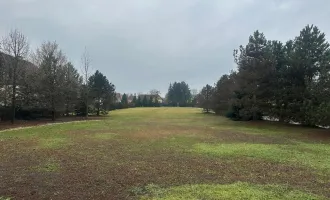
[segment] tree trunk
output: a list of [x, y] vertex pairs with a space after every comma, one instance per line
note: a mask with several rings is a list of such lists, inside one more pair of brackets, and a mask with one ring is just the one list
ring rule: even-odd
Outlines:
[[13, 77], [12, 94], [12, 110], [11, 123], [14, 124], [16, 111], [16, 77], [17, 79], [16, 75], [18, 63], [17, 59], [16, 58], [15, 65], [13, 71]]
[[69, 114], [69, 105], [67, 101], [66, 108], [66, 115], [68, 118]]
[[54, 97], [52, 97], [52, 121], [55, 121], [55, 104]]
[[101, 115], [100, 114], [100, 106], [98, 104], [97, 112], [97, 116]]
[[52, 121], [55, 121], [55, 110], [52, 110]]
[[85, 110], [86, 108], [85, 113], [86, 111], [85, 115], [86, 119], [88, 118], [88, 100], [85, 101], [86, 106], [85, 104], [86, 107]]
[[[88, 118], [88, 88], [86, 88], [86, 98], [85, 96], [86, 100], [85, 98], [85, 105], [86, 107], [85, 110], [86, 108], [85, 113], [86, 111], [85, 116], [87, 120]], [[88, 87], [87, 85], [86, 87]]]
[[253, 94], [253, 120], [258, 120], [257, 113], [256, 105], [257, 101], [256, 94]]
[[279, 122], [284, 123], [285, 122], [285, 118], [282, 110], [280, 110]]

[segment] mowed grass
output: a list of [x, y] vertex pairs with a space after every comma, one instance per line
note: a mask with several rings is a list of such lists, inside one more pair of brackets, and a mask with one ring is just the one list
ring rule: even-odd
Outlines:
[[156, 199], [167, 200], [187, 199], [191, 200], [210, 199], [242, 200], [245, 199], [268, 199], [273, 200], [277, 199], [286, 200], [290, 200], [294, 199], [299, 200], [303, 199], [306, 200], [318, 199], [319, 197], [315, 195], [309, 194], [304, 193], [296, 190], [291, 190], [284, 187], [272, 185], [253, 185], [245, 183], [238, 182], [233, 184], [225, 185], [208, 185], [204, 184], [194, 185], [186, 185], [168, 188], [169, 189], [162, 189], [155, 185], [149, 185], [145, 187], [145, 191], [147, 191], [147, 195], [141, 197], [141, 199], [150, 200]]
[[271, 144], [249, 144], [245, 143], [229, 144], [220, 144], [212, 145], [205, 143], [195, 144], [193, 151], [198, 153], [212, 155], [210, 156], [229, 157], [242, 157], [259, 158], [276, 162], [292, 164], [293, 165], [295, 164], [313, 168], [319, 171], [323, 171], [330, 172], [330, 154], [329, 145], [321, 144], [311, 144], [297, 143], [289, 145]]
[[203, 114], [200, 109], [192, 108], [135, 108], [114, 111], [99, 120], [58, 124], [3, 131], [0, 132], [0, 198], [25, 199], [219, 199], [325, 199], [330, 198], [330, 136], [327, 130], [313, 129], [268, 122], [235, 122], [219, 116]]

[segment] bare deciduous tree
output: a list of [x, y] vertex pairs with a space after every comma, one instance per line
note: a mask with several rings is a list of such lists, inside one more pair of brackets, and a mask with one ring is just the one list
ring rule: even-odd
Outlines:
[[83, 54], [81, 58], [82, 65], [81, 69], [83, 77], [84, 89], [85, 98], [86, 114], [86, 120], [88, 117], [88, 112], [89, 112], [88, 108], [89, 90], [89, 79], [91, 75], [91, 63], [90, 56], [88, 52], [86, 46]]
[[12, 70], [11, 69], [12, 87], [12, 112], [11, 121], [13, 124], [15, 119], [16, 103], [16, 98], [17, 82], [19, 67], [22, 62], [26, 57], [28, 53], [29, 49], [29, 45], [27, 39], [21, 32], [16, 29], [11, 31], [8, 35], [3, 38], [1, 43], [0, 46], [0, 50], [9, 55], [13, 57], [14, 58], [8, 57], [7, 56], [8, 60], [4, 61], [11, 66]]
[[151, 94], [149, 95], [153, 95], [157, 96], [161, 94], [159, 90], [155, 89], [152, 89], [152, 91], [151, 89], [149, 93]]

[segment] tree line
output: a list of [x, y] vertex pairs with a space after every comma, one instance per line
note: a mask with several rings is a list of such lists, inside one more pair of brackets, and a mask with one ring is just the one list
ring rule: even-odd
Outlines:
[[189, 86], [185, 81], [170, 83], [168, 91], [163, 99], [160, 95], [160, 91], [155, 89], [151, 90], [148, 94], [140, 94], [136, 95], [136, 94], [132, 95], [124, 94], [123, 95], [120, 102], [117, 102], [116, 107], [118, 109], [126, 108], [141, 107], [155, 107], [164, 106], [187, 107], [192, 107], [196, 105], [197, 90], [191, 90]]
[[298, 123], [309, 126], [330, 126], [330, 49], [324, 33], [320, 31], [318, 27], [313, 25], [308, 25], [300, 31], [300, 35], [284, 43], [277, 40], [268, 40], [263, 33], [256, 31], [250, 36], [247, 44], [234, 51], [234, 60], [237, 65], [237, 69], [228, 74], [223, 75], [215, 84], [214, 87], [208, 85], [204, 87], [202, 91], [199, 95], [199, 105], [207, 111], [212, 110], [216, 113], [224, 115], [235, 120], [258, 120], [266, 118], [288, 123]]
[[163, 98], [161, 98], [160, 93], [160, 91], [153, 89], [147, 94], [129, 94], [131, 95], [124, 93], [122, 96], [120, 101], [115, 104], [115, 108], [118, 109], [130, 108], [139, 107], [159, 107], [164, 105], [163, 102]]
[[16, 118], [21, 119], [33, 119], [41, 117], [51, 117], [53, 121], [58, 117], [62, 116], [77, 115], [88, 117], [88, 114], [94, 114], [99, 115], [108, 111], [113, 103], [115, 96], [115, 86], [98, 70], [91, 75], [90, 58], [86, 49], [82, 57], [82, 70], [81, 74], [68, 59], [56, 42], [44, 42], [34, 51], [30, 51], [27, 39], [19, 30], [13, 30], [6, 36], [2, 38], [0, 45], [0, 119], [14, 121]]
[[56, 117], [67, 115], [82, 115], [95, 114], [99, 115], [112, 109], [134, 107], [177, 106], [200, 106], [207, 112], [213, 111], [217, 114], [224, 115], [234, 120], [260, 120], [266, 118], [288, 123], [294, 122], [309, 126], [330, 126], [330, 46], [323, 32], [313, 25], [308, 25], [300, 31], [298, 36], [283, 43], [277, 40], [268, 40], [263, 33], [256, 31], [249, 37], [248, 43], [235, 50], [233, 54], [237, 69], [222, 76], [213, 86], [207, 85], [198, 93], [194, 90], [190, 90], [189, 86], [185, 81], [170, 83], [165, 100], [159, 101], [159, 92], [155, 90], [147, 95], [139, 95], [129, 96], [125, 93], [118, 103], [116, 96], [115, 87], [99, 70], [91, 75], [90, 59], [86, 50], [82, 57], [82, 72], [80, 73], [69, 61], [56, 42], [45, 42], [33, 52], [30, 52], [28, 42], [25, 36], [16, 29], [2, 39], [0, 46], [1, 55], [0, 60], [0, 119], [31, 118], [38, 116], [50, 116], [54, 121]]

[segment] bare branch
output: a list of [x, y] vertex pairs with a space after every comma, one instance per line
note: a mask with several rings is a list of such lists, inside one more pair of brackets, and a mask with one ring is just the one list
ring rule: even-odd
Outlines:
[[86, 114], [86, 118], [88, 118], [88, 105], [89, 91], [88, 87], [89, 81], [91, 70], [91, 63], [89, 54], [86, 47], [85, 46], [85, 50], [83, 54], [81, 59], [82, 63], [82, 67], [81, 68], [83, 76], [83, 81], [85, 85], [85, 94]]
[[20, 68], [21, 61], [23, 61], [27, 55], [29, 50], [29, 46], [27, 40], [27, 39], [21, 32], [16, 29], [11, 31], [8, 35], [3, 38], [1, 43], [0, 44], [0, 51], [3, 51], [6, 55], [7, 53], [7, 60], [6, 62], [8, 66], [12, 68], [12, 80], [11, 84], [12, 88], [12, 122], [13, 124], [15, 119], [16, 105], [16, 97], [17, 91], [16, 93], [17, 83], [19, 78], [18, 71], [20, 71], [21, 66]]
[[88, 80], [91, 74], [90, 75], [91, 71], [91, 67], [90, 64], [91, 66], [90, 56], [88, 52], [86, 46], [83, 54], [81, 58], [82, 65], [81, 69], [84, 79], [84, 84], [88, 85]]
[[4, 53], [12, 56], [17, 59], [24, 59], [27, 55], [29, 51], [29, 45], [27, 39], [19, 30], [15, 29], [16, 30], [12, 30], [7, 36], [3, 37], [2, 41], [0, 45], [0, 50], [4, 52]]

